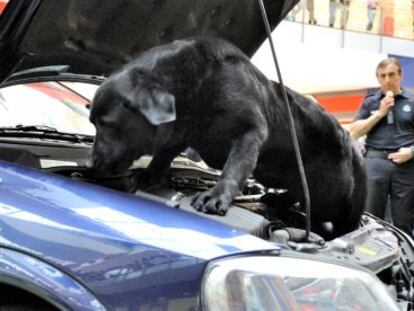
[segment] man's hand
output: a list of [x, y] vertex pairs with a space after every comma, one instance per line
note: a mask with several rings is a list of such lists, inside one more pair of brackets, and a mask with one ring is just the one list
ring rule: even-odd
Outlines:
[[388, 155], [388, 159], [397, 164], [401, 164], [406, 162], [412, 159], [414, 156], [413, 152], [412, 152], [410, 147], [403, 147], [399, 149], [398, 152], [391, 153]]
[[380, 102], [380, 106], [378, 112], [379, 115], [383, 117], [387, 115], [390, 109], [394, 106], [395, 100], [393, 96], [385, 96]]

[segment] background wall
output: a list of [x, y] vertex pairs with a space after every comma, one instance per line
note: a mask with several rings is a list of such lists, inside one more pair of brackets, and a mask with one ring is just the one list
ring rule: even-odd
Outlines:
[[[379, 87], [374, 71], [379, 61], [391, 55], [401, 60], [404, 72], [404, 87], [414, 90], [414, 41], [400, 38], [380, 35], [367, 32], [357, 32], [348, 30], [288, 21], [283, 21], [273, 33], [272, 38], [274, 42], [283, 79], [285, 85], [301, 93], [313, 95], [319, 103], [335, 115], [344, 124], [349, 123], [352, 119], [368, 89]], [[252, 59], [253, 63], [270, 79], [278, 81], [268, 42], [264, 42]]]

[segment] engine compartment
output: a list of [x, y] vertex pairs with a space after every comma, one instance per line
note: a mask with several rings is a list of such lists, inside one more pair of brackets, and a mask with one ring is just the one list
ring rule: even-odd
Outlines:
[[[225, 216], [206, 214], [195, 211], [191, 205], [192, 195], [199, 191], [204, 191], [214, 186], [220, 175], [220, 171], [209, 168], [202, 162], [196, 162], [184, 157], [178, 157], [173, 161], [167, 177], [162, 183], [143, 190], [135, 190], [134, 177], [147, 167], [151, 159], [150, 157], [143, 157], [134, 163], [126, 174], [102, 178], [92, 175], [86, 166], [91, 146], [86, 144], [58, 144], [51, 142], [27, 142], [19, 144], [8, 142], [0, 145], [0, 159], [36, 169], [128, 193], [133, 193], [138, 196], [152, 195], [162, 200], [170, 207], [180, 209], [212, 219], [249, 233], [267, 241], [275, 243], [282, 248], [312, 255], [320, 260], [340, 262], [370, 270], [375, 274], [388, 286], [391, 293], [403, 306], [404, 310], [412, 310], [414, 298], [413, 270], [414, 260], [414, 246], [404, 233], [386, 222], [366, 213], [362, 218], [360, 226], [357, 230], [331, 240], [325, 240], [315, 233], [311, 233], [311, 241], [305, 240], [305, 228], [306, 216], [301, 206], [292, 199], [285, 189], [268, 189], [250, 178], [240, 195], [235, 197], [231, 207]], [[325, 225], [329, 231], [329, 224]]]

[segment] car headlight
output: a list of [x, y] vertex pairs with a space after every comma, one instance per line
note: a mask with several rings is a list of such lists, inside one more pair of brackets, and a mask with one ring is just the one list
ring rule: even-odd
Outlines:
[[203, 284], [203, 305], [205, 310], [235, 311], [242, 310], [248, 311], [263, 310], [342, 310], [387, 311], [400, 310], [380, 280], [367, 272], [338, 265], [305, 259], [282, 257], [257, 256], [226, 259], [212, 263], [208, 269]]

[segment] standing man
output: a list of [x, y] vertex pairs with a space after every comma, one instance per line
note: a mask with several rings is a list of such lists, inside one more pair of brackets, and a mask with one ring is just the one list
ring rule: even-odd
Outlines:
[[367, 31], [371, 31], [373, 28], [374, 23], [376, 15], [378, 3], [378, 0], [367, 0], [367, 11], [368, 23], [366, 29]]
[[400, 62], [393, 57], [380, 62], [377, 67], [376, 74], [381, 89], [370, 95], [366, 96], [350, 128], [351, 136], [357, 138], [366, 135], [366, 159], [368, 178], [368, 188], [367, 211], [383, 219], [388, 196], [391, 200], [391, 213], [394, 224], [411, 235], [413, 230], [414, 218], [414, 96], [405, 90], [401, 88], [402, 71]]
[[[309, 24], [317, 25], [317, 21], [315, 17], [314, 6], [314, 0], [304, 0], [305, 3], [306, 1], [306, 7], [308, 11], [309, 17]], [[303, 3], [301, 0], [289, 13], [287, 16], [287, 20], [292, 21], [296, 21], [296, 16], [299, 12], [303, 10]]]
[[338, 6], [339, 4], [342, 8], [340, 24], [341, 29], [345, 29], [346, 25], [348, 21], [350, 5], [351, 0], [329, 0], [329, 27], [334, 27], [336, 19], [336, 14]]
[[315, 18], [314, 4], [314, 0], [308, 0], [306, 1], [306, 5], [309, 15], [309, 24], [317, 25], [317, 20]]

